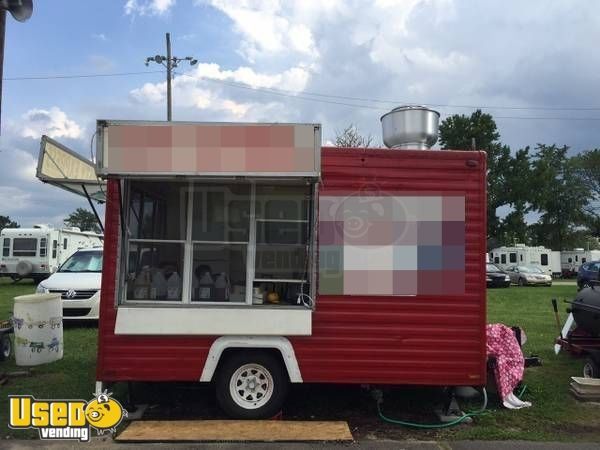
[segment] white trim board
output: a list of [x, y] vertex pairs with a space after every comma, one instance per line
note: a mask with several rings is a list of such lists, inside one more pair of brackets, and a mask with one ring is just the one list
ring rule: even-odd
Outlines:
[[114, 334], [121, 335], [251, 335], [274, 336], [310, 336], [312, 329], [312, 311], [308, 309], [243, 308], [181, 308], [149, 307], [122, 307], [117, 308], [117, 315]]

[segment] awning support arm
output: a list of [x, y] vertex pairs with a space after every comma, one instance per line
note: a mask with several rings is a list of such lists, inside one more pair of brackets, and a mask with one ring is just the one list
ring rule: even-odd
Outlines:
[[102, 232], [103, 235], [104, 233], [104, 228], [100, 218], [96, 209], [86, 188], [84, 184], [81, 184], [82, 188], [89, 203], [89, 204], [93, 211], [99, 226]]

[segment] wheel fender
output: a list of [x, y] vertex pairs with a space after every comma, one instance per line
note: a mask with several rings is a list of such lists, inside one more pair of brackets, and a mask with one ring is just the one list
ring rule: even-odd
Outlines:
[[211, 346], [199, 381], [204, 382], [210, 382], [215, 372], [222, 354], [224, 350], [231, 348], [256, 348], [254, 349], [269, 348], [276, 349], [281, 353], [287, 372], [292, 383], [302, 383], [302, 377], [292, 344], [287, 338], [278, 336], [224, 336], [215, 340]]

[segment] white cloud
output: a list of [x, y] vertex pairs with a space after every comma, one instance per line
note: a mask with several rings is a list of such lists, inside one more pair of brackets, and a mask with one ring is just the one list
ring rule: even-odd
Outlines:
[[66, 113], [61, 110], [57, 107], [53, 107], [48, 110], [35, 108], [28, 111], [22, 115], [22, 120], [17, 123], [11, 122], [11, 127], [16, 128], [19, 136], [28, 138], [39, 139], [43, 133], [54, 138], [67, 138], [78, 139], [82, 137], [83, 133], [83, 129], [73, 120], [68, 117]]
[[262, 52], [277, 54], [292, 51], [300, 54], [309, 55], [313, 58], [317, 56], [317, 50], [311, 29], [304, 23], [289, 15], [289, 7], [293, 2], [281, 2], [277, 0], [211, 0], [207, 3], [225, 14], [233, 21], [235, 31], [243, 36], [240, 51], [251, 61]]
[[[299, 92], [304, 89], [310, 78], [310, 69], [303, 67], [293, 67], [279, 73], [260, 73], [249, 67], [245, 66], [232, 70], [221, 69], [217, 63], [201, 63], [182, 75], [175, 78], [172, 85], [173, 89], [174, 103], [177, 107], [216, 111], [226, 114], [225, 118], [250, 120], [250, 116], [255, 118], [258, 110], [262, 114], [273, 107], [271, 99], [262, 99], [257, 102], [255, 98], [240, 102], [232, 97], [239, 97], [239, 90], [231, 92], [233, 88], [226, 82], [232, 82], [257, 88], [276, 88]], [[148, 83], [130, 92], [130, 97], [136, 104], [160, 104], [165, 102], [166, 96], [166, 82]], [[209, 80], [223, 81], [224, 84], [214, 83]]]
[[124, 6], [125, 15], [162, 15], [168, 12], [175, 4], [177, 0], [127, 0]]
[[91, 34], [91, 37], [96, 40], [106, 42], [109, 40], [105, 34], [103, 33], [95, 33]]

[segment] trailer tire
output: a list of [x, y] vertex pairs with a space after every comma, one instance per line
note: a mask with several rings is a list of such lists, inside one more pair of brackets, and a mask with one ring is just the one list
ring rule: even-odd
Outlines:
[[518, 285], [522, 287], [526, 285], [526, 283], [525, 279], [521, 278], [519, 278], [518, 281]]
[[583, 377], [586, 378], [600, 378], [600, 367], [596, 361], [590, 357], [588, 357], [585, 362], [584, 364], [583, 371]]
[[16, 267], [16, 271], [19, 277], [23, 278], [29, 275], [33, 270], [33, 266], [31, 262], [26, 260], [21, 260], [23, 261], [19, 261]]
[[218, 371], [215, 383], [217, 402], [227, 416], [240, 419], [267, 419], [276, 415], [281, 409], [289, 388], [289, 380], [284, 368], [279, 359], [269, 352], [261, 351], [236, 351], [226, 357]]
[[4, 361], [10, 358], [10, 357], [12, 353], [12, 343], [10, 337], [7, 332], [1, 335], [0, 342], [0, 361]]

